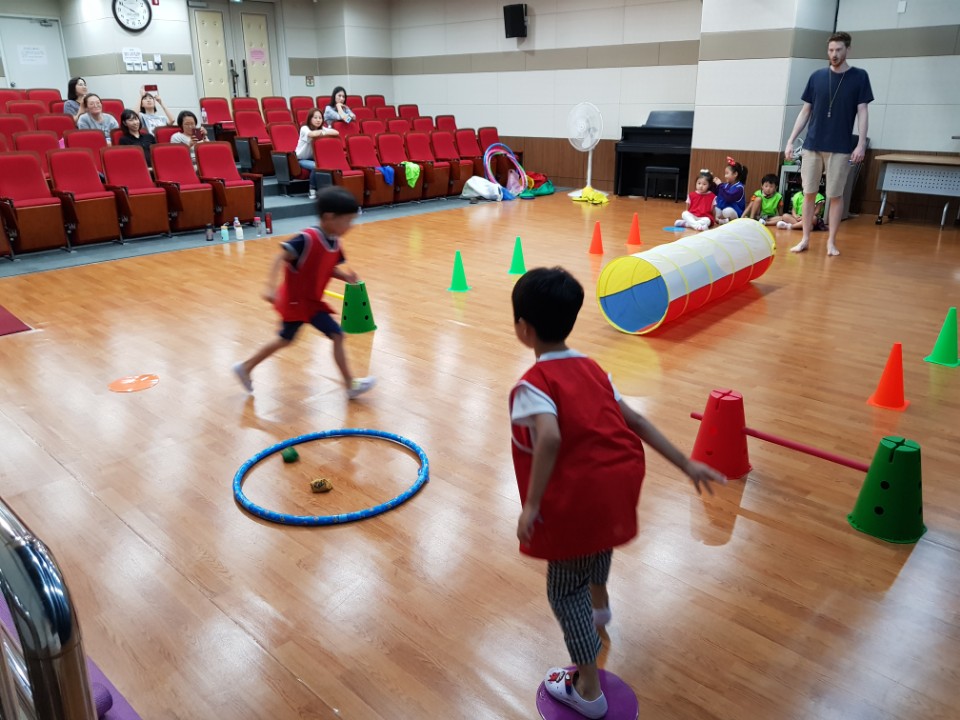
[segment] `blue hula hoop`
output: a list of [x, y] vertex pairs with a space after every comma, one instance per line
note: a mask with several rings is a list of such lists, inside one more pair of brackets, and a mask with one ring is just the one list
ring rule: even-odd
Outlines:
[[[236, 502], [246, 511], [262, 519], [276, 523], [301, 526], [322, 526], [346, 523], [370, 518], [388, 511], [398, 506], [416, 494], [429, 479], [429, 462], [425, 453], [417, 444], [406, 438], [392, 433], [377, 430], [352, 428], [306, 434], [286, 440], [265, 449], [246, 461], [239, 469], [233, 479], [233, 491]], [[264, 459], [291, 446], [320, 439], [352, 436], [375, 437], [402, 445], [418, 456], [420, 464], [417, 480], [410, 488], [388, 501], [370, 508], [343, 514], [323, 516], [302, 516], [276, 512], [252, 502], [243, 492], [242, 485], [245, 477], [254, 466]]]

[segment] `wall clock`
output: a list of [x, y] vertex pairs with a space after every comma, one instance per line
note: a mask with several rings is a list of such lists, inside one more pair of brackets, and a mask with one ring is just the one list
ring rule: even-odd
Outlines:
[[152, 20], [152, 12], [150, 0], [112, 0], [112, 8], [115, 19], [125, 29], [134, 32], [140, 32], [146, 29]]

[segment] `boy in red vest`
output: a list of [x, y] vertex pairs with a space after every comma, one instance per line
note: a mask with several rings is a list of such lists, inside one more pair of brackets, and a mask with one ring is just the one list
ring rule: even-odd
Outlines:
[[[332, 186], [317, 194], [317, 204], [320, 226], [306, 229], [300, 234], [281, 244], [281, 251], [272, 266], [263, 298], [275, 306], [282, 320], [279, 337], [268, 343], [249, 359], [233, 366], [233, 371], [249, 393], [253, 391], [250, 374], [257, 365], [292, 342], [303, 323], [308, 322], [333, 341], [333, 355], [344, 381], [349, 399], [355, 398], [372, 388], [375, 382], [374, 377], [354, 378], [349, 369], [344, 349], [343, 331], [331, 315], [332, 310], [323, 299], [325, 288], [332, 277], [351, 284], [358, 281], [357, 273], [340, 265], [345, 260], [339, 240], [349, 229], [358, 212], [358, 205], [352, 194], [344, 188]], [[283, 283], [277, 286], [281, 267], [284, 273]]]
[[511, 391], [510, 402], [514, 464], [523, 508], [516, 528], [522, 553], [547, 560], [547, 585], [549, 602], [563, 631], [565, 643], [577, 671], [570, 674], [562, 668], [550, 668], [544, 682], [549, 695], [588, 718], [602, 718], [608, 710], [600, 685], [596, 659], [602, 644], [597, 629], [612, 619], [606, 587], [614, 547], [625, 544], [637, 535], [637, 506], [645, 468], [643, 440], [689, 476], [699, 494], [702, 485], [712, 494], [710, 482], [726, 482], [722, 475], [702, 464], [687, 458], [647, 420], [629, 407], [597, 363], [565, 345], [585, 296], [581, 284], [562, 268], [537, 268], [524, 275], [515, 286], [512, 297], [517, 338], [536, 353], [537, 361]]

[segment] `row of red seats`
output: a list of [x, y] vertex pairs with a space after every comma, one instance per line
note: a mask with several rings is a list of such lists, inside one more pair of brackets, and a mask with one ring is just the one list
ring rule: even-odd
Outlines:
[[[359, 134], [347, 136], [345, 146], [335, 137], [316, 137], [312, 143], [317, 171], [328, 174], [333, 184], [347, 188], [363, 207], [456, 195], [460, 194], [467, 180], [473, 175], [483, 175], [482, 151], [472, 131], [462, 131], [462, 150], [458, 148], [453, 135], [444, 131], [434, 131], [429, 134], [410, 131], [405, 135], [387, 132], [372, 136]], [[273, 159], [281, 186], [309, 177], [309, 172], [301, 168], [294, 153], [298, 132], [294, 125], [271, 125], [274, 148]], [[405, 161], [419, 165], [420, 175], [411, 187], [406, 177]], [[383, 166], [393, 168], [393, 182], [388, 182], [382, 171]]]
[[88, 148], [51, 149], [44, 155], [51, 175], [47, 182], [38, 152], [0, 152], [0, 256], [43, 250], [197, 229], [230, 221], [235, 217], [248, 224], [262, 205], [262, 177], [238, 173], [230, 146], [222, 142], [207, 142], [196, 147], [199, 178], [187, 147], [176, 143], [151, 146], [152, 177], [139, 147], [104, 147], [99, 157], [106, 182], [100, 179], [94, 153]]

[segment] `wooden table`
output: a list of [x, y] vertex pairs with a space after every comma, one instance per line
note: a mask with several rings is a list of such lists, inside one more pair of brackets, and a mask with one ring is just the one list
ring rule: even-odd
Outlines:
[[[908, 154], [888, 154], [875, 157], [877, 161], [883, 163], [878, 181], [878, 187], [882, 192], [881, 205], [876, 223], [881, 224], [889, 191], [960, 198], [960, 157]], [[944, 206], [940, 227], [944, 226], [949, 204], [948, 199]], [[958, 220], [960, 220], [960, 209], [958, 209]]]

